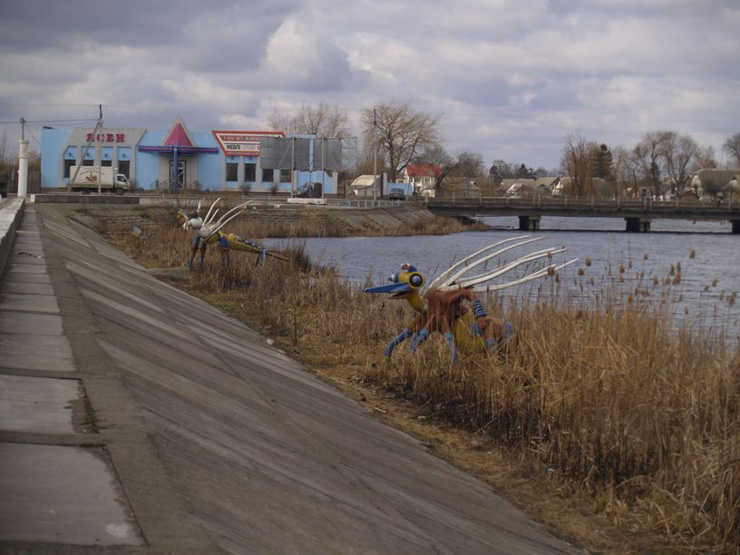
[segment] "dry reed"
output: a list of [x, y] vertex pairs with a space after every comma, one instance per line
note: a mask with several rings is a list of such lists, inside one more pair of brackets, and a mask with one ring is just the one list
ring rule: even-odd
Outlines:
[[[481, 431], [500, 444], [517, 450], [524, 461], [593, 496], [595, 508], [638, 529], [645, 526], [688, 548], [731, 551], [740, 539], [740, 357], [736, 347], [688, 322], [680, 326], [672, 316], [669, 291], [682, 271], [674, 266], [665, 281], [637, 272], [637, 283], [626, 281], [622, 265], [610, 283], [597, 284], [601, 292], [584, 300], [566, 294], [561, 276], [550, 277], [515, 300], [488, 299], [488, 310], [515, 323], [518, 341], [504, 358], [468, 356], [452, 367], [447, 350], [437, 337], [412, 357], [406, 348], [398, 348], [390, 365], [379, 362], [384, 344], [413, 317], [406, 304], [362, 294], [360, 286], [345, 281], [333, 269], [310, 267], [297, 247], [288, 263], [269, 258], [266, 264], [255, 264], [255, 256], [232, 252], [230, 269], [220, 270], [217, 250], [211, 248], [204, 271], [192, 271], [186, 288], [206, 296], [300, 352], [311, 350], [318, 361], [362, 365], [368, 377], [425, 406], [434, 415], [469, 429]], [[150, 229], [151, 241], [119, 236], [118, 243], [151, 266], [183, 266], [188, 252], [189, 236], [170, 223]], [[649, 290], [662, 291], [659, 303], [650, 299]]]

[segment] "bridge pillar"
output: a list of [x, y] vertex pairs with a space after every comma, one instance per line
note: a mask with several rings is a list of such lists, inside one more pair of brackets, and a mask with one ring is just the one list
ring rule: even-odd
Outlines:
[[629, 232], [639, 232], [637, 233], [649, 232], [650, 230], [651, 219], [638, 217], [633, 218], [625, 218], [626, 224], [626, 231]]
[[740, 220], [733, 220], [731, 221], [732, 225], [732, 233], [735, 234], [740, 234]]
[[540, 231], [540, 224], [541, 216], [523, 216], [519, 215], [519, 230], [524, 231]]

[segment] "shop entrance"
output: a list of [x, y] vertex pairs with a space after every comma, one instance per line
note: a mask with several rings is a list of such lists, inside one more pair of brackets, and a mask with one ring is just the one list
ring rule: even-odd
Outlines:
[[176, 186], [175, 190], [184, 189], [186, 188], [186, 160], [178, 160], [177, 165], [177, 169], [176, 176], [173, 178], [174, 159], [169, 159], [169, 173], [170, 179], [174, 184], [176, 181]]

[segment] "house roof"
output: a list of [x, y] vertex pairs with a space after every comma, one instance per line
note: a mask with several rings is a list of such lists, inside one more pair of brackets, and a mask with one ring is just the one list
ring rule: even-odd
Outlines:
[[440, 175], [442, 171], [441, 167], [437, 164], [408, 164], [405, 169], [406, 174], [410, 177], [435, 176]]
[[500, 186], [502, 187], [509, 188], [516, 184], [525, 185], [523, 184], [534, 185], [536, 180], [527, 178], [506, 178], [502, 180]]
[[162, 144], [162, 146], [175, 146], [194, 147], [195, 145], [185, 125], [180, 116], [177, 116], [176, 120], [171, 127]]
[[560, 178], [558, 177], [549, 176], [547, 177], [540, 177], [535, 180], [535, 185], [539, 187], [547, 187], [551, 188], [557, 185]]
[[350, 186], [351, 188], [359, 189], [371, 187], [380, 180], [380, 175], [362, 175], [353, 180]]

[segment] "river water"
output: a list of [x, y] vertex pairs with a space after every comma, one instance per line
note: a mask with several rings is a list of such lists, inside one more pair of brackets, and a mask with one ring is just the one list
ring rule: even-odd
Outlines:
[[[740, 299], [734, 300], [740, 293], [740, 235], [731, 235], [731, 225], [727, 222], [668, 220], [652, 220], [650, 233], [625, 233], [622, 219], [542, 217], [541, 232], [520, 232], [517, 217], [486, 217], [480, 219], [496, 229], [483, 232], [466, 232], [443, 236], [320, 238], [293, 240], [275, 239], [266, 241], [268, 246], [303, 245], [306, 253], [313, 261], [336, 266], [348, 279], [361, 283], [381, 284], [404, 262], [413, 263], [430, 280], [458, 260], [490, 244], [510, 237], [527, 236], [531, 237], [546, 236], [543, 240], [507, 253], [501, 262], [510, 262], [516, 257], [548, 247], [567, 247], [567, 252], [556, 257], [561, 262], [577, 257], [578, 261], [561, 272], [571, 296], [587, 301], [596, 298], [606, 290], [625, 296], [637, 289], [643, 291], [648, 302], [659, 303], [661, 296], [671, 298], [670, 305], [679, 322], [690, 321], [719, 332], [736, 342], [740, 336]], [[547, 288], [545, 279], [505, 290], [505, 299], [509, 302], [531, 294], [534, 286], [540, 294]], [[665, 288], [666, 279], [675, 280], [676, 269], [680, 266], [680, 283]]]

